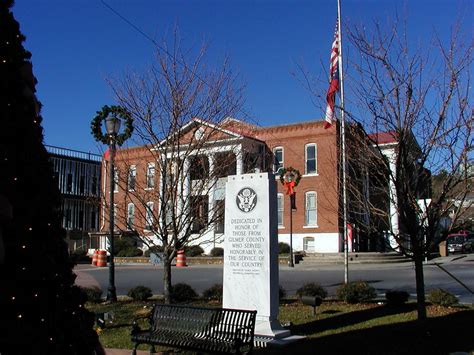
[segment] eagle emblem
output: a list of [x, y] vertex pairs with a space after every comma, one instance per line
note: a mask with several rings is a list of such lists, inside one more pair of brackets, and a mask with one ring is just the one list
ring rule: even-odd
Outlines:
[[253, 189], [247, 187], [240, 190], [237, 195], [236, 202], [236, 203], [238, 207], [242, 212], [246, 212], [246, 213], [251, 211], [255, 208], [257, 201], [257, 195]]

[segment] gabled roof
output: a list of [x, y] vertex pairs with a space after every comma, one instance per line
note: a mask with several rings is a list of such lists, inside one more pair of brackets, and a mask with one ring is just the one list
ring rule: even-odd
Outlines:
[[369, 134], [369, 137], [374, 143], [379, 144], [383, 144], [398, 143], [398, 133], [395, 131], [390, 131], [386, 132], [380, 132]]
[[[248, 139], [258, 140], [253, 133], [257, 129], [257, 127], [242, 121], [229, 117], [223, 120], [220, 124], [216, 124], [199, 118], [193, 118], [177, 131], [175, 134], [182, 136], [186, 135], [189, 132], [199, 126], [203, 126], [208, 128], [216, 132], [219, 132], [226, 135], [230, 138], [235, 139], [250, 138]], [[167, 137], [158, 144], [162, 145], [166, 143]]]

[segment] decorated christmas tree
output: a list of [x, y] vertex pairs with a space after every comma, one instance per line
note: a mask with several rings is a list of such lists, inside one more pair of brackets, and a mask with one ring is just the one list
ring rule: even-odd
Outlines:
[[70, 262], [58, 211], [59, 201], [59, 191], [53, 179], [52, 171], [44, 145], [40, 111], [41, 106], [35, 95], [36, 80], [32, 72], [31, 55], [23, 46], [24, 37], [12, 13], [13, 0], [0, 0], [0, 242], [0, 354], [92, 354], [100, 349], [97, 336], [93, 329], [93, 315], [84, 308], [85, 297], [78, 287], [74, 286], [73, 264]]

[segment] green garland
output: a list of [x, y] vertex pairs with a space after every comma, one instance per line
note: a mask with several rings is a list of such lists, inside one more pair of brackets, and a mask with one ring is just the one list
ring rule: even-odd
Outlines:
[[113, 114], [125, 122], [125, 128], [123, 133], [117, 135], [115, 141], [120, 147], [132, 134], [134, 129], [133, 125], [133, 121], [131, 115], [125, 108], [118, 106], [110, 106], [104, 105], [101, 111], [97, 111], [97, 114], [94, 118], [91, 123], [91, 130], [95, 140], [104, 144], [109, 144], [110, 142], [108, 135], [104, 135], [102, 132], [102, 122], [111, 114]]
[[295, 176], [295, 181], [294, 187], [296, 187], [299, 183], [301, 179], [301, 175], [299, 171], [300, 170], [295, 169], [291, 167], [287, 167], [289, 168], [283, 168], [280, 175], [280, 181], [284, 186], [285, 182], [285, 177], [287, 173], [293, 173]]

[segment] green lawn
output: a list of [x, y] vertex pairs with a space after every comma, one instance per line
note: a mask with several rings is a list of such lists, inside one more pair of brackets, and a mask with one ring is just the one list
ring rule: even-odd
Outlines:
[[[339, 302], [324, 302], [317, 310], [317, 314], [313, 317], [311, 307], [303, 305], [296, 301], [290, 300], [280, 306], [280, 321], [289, 325], [291, 333], [308, 337], [304, 340], [293, 344], [286, 348], [274, 349], [256, 349], [255, 354], [270, 354], [294, 352], [300, 354], [447, 354], [458, 351], [474, 352], [474, 309], [470, 307], [459, 307], [447, 308], [435, 306], [428, 306], [429, 319], [422, 323], [416, 321], [416, 306], [413, 302], [396, 309], [377, 304], [362, 304], [350, 305]], [[130, 349], [132, 346], [129, 335], [133, 318], [147, 313], [154, 302], [139, 302], [121, 301], [115, 304], [88, 304], [88, 309], [94, 312], [115, 312], [115, 321], [100, 332], [100, 339], [104, 347]], [[139, 349], [147, 350], [148, 346], [143, 346]]]

